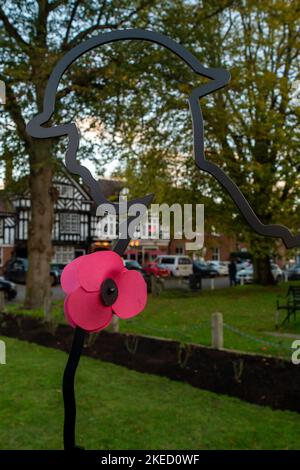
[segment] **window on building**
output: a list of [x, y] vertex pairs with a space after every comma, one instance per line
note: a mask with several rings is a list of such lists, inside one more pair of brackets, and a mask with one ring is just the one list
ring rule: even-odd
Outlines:
[[63, 234], [79, 234], [80, 232], [80, 215], [76, 213], [61, 213], [60, 216], [60, 232]]
[[181, 246], [177, 247], [176, 248], [176, 254], [184, 254], [184, 251], [183, 247], [179, 247]]
[[74, 248], [69, 246], [56, 246], [54, 250], [54, 256], [52, 260], [52, 263], [62, 264], [64, 265], [70, 262], [74, 259]]
[[71, 185], [61, 184], [56, 186], [59, 192], [59, 196], [61, 197], [68, 198], [73, 198], [73, 188]]
[[220, 248], [218, 247], [213, 247], [212, 250], [212, 260], [215, 261], [219, 261], [220, 259]]

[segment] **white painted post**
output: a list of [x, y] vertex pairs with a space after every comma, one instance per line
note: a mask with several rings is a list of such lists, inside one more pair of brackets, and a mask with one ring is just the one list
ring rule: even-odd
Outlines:
[[213, 313], [211, 318], [212, 334], [211, 339], [212, 337], [212, 347], [215, 349], [222, 349], [224, 344], [223, 331], [223, 317], [222, 313], [218, 312], [214, 312], [216, 313]]
[[210, 285], [211, 290], [214, 290], [215, 286], [215, 281], [214, 283], [215, 279], [213, 278], [214, 277], [210, 278], [210, 282], [211, 280]]
[[0, 313], [3, 312], [4, 312], [5, 308], [5, 298], [4, 291], [2, 290], [0, 290]]
[[240, 278], [240, 285], [243, 286], [244, 284], [244, 278], [242, 275]]
[[6, 363], [6, 346], [4, 341], [0, 340], [0, 364], [5, 365]]
[[288, 275], [287, 271], [284, 271], [284, 281], [287, 282], [288, 282]]
[[119, 320], [118, 316], [114, 314], [112, 318], [112, 322], [111, 323], [112, 327], [112, 331], [115, 333], [118, 333], [119, 331]]

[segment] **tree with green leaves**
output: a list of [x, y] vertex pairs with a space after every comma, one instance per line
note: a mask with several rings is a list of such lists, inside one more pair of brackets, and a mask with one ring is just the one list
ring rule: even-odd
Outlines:
[[[300, 108], [293, 104], [294, 81], [299, 77], [299, 5], [297, 1], [284, 2], [280, 0], [260, 2], [247, 0], [235, 3], [213, 15], [203, 23], [196, 14], [189, 16], [185, 9], [184, 21], [175, 21], [175, 12], [169, 11], [164, 26], [171, 37], [178, 38], [208, 66], [225, 68], [231, 72], [232, 79], [227, 88], [200, 100], [205, 123], [205, 140], [206, 158], [218, 164], [241, 189], [256, 213], [265, 224], [282, 223], [294, 230], [299, 230], [300, 220], [298, 208], [300, 188], [298, 174], [300, 161], [299, 156], [299, 126]], [[273, 284], [270, 266], [270, 257], [277, 249], [279, 241], [261, 237], [250, 229], [223, 188], [211, 177], [197, 170], [192, 158], [192, 130], [186, 98], [195, 84], [195, 79], [184, 67], [166, 59], [163, 52], [159, 51], [154, 66], [163, 62], [163, 66], [150, 75], [148, 66], [147, 75], [139, 85], [139, 92], [143, 93], [144, 82], [144, 99], [129, 93], [132, 106], [135, 111], [133, 119], [128, 122], [123, 135], [128, 144], [124, 148], [125, 174], [135, 188], [141, 174], [140, 186], [148, 180], [150, 186], [157, 180], [152, 177], [156, 167], [160, 168], [160, 177], [157, 181], [161, 193], [171, 196], [170, 183], [188, 191], [189, 196], [192, 188], [194, 202], [206, 202], [206, 212], [217, 229], [234, 235], [248, 244], [254, 260], [256, 281], [262, 284]], [[146, 90], [151, 86], [152, 91], [150, 107], [146, 111], [138, 103], [150, 101]], [[158, 71], [160, 81], [158, 86], [153, 78]], [[155, 150], [149, 151], [150, 142]]]
[[[49, 264], [51, 257], [51, 236], [55, 193], [52, 189], [52, 179], [58, 163], [64, 157], [64, 141], [31, 139], [26, 133], [25, 125], [34, 114], [41, 111], [46, 82], [53, 67], [64, 54], [78, 43], [94, 34], [119, 28], [140, 27], [163, 32], [184, 45], [207, 66], [223, 66], [232, 72], [232, 80], [229, 87], [201, 101], [205, 122], [206, 156], [219, 164], [241, 188], [257, 213], [265, 223], [284, 222], [296, 228], [299, 221], [296, 209], [300, 186], [297, 181], [297, 159], [299, 108], [291, 106], [291, 90], [299, 65], [299, 40], [296, 1], [255, 2], [251, 1], [210, 1], [203, 4], [182, 0], [167, 1], [162, 4], [156, 1], [70, 1], [31, 0], [23, 1], [0, 2], [1, 42], [0, 77], [7, 85], [7, 103], [1, 116], [3, 160], [7, 162], [6, 169], [7, 182], [11, 180], [11, 167], [18, 166], [20, 174], [29, 171], [32, 210], [28, 245], [29, 267], [26, 305], [34, 307], [47, 303], [50, 295]], [[119, 163], [118, 173], [126, 176], [133, 191], [141, 196], [150, 190], [157, 193], [157, 201], [172, 202], [180, 192], [183, 202], [205, 202], [207, 216], [215, 225], [246, 239], [263, 274], [258, 280], [265, 283], [271, 281], [268, 258], [274, 244], [253, 234], [238, 214], [229, 197], [211, 177], [197, 170], [192, 159], [192, 128], [187, 102], [188, 94], [202, 81], [175, 56], [157, 46], [133, 41], [107, 46], [82, 57], [66, 74], [58, 92], [54, 121], [65, 122], [76, 120], [102, 130], [101, 148], [96, 149], [88, 139], [82, 139], [79, 158], [88, 155], [96, 161], [107, 162], [117, 155]]]
[[[293, 83], [299, 77], [300, 47], [299, 3], [295, 1], [283, 2], [279, 0], [272, 2], [258, 2], [246, 0], [238, 7], [223, 13], [211, 34], [216, 36], [216, 32], [225, 31], [216, 38], [216, 49], [220, 51], [219, 56], [212, 52], [209, 61], [219, 61], [232, 72], [232, 83], [222, 92], [212, 97], [204, 103], [204, 111], [207, 121], [207, 145], [209, 157], [223, 168], [229, 174], [244, 193], [255, 212], [265, 224], [282, 223], [295, 231], [299, 231], [300, 219], [297, 208], [300, 194], [298, 171], [300, 162], [299, 153], [300, 135], [299, 130], [300, 108], [293, 104]], [[249, 245], [254, 260], [255, 280], [263, 285], [273, 283], [269, 259], [271, 254], [276, 251], [278, 243], [255, 234], [245, 223], [226, 196], [221, 196], [220, 188], [216, 188], [226, 206], [230, 209], [230, 217], [227, 223], [233, 226], [237, 233], [242, 233], [244, 239]]]
[[[49, 272], [49, 265], [52, 255], [51, 239], [53, 219], [53, 210], [56, 192], [52, 189], [52, 178], [59, 161], [60, 145], [53, 139], [40, 140], [31, 138], [26, 132], [26, 124], [33, 115], [42, 111], [44, 94], [48, 77], [57, 61], [73, 47], [93, 34], [116, 29], [136, 26], [138, 20], [140, 26], [146, 27], [149, 22], [148, 16], [150, 9], [157, 2], [148, 0], [130, 1], [113, 0], [109, 1], [57, 0], [18, 0], [0, 2], [0, 79], [6, 83], [6, 104], [1, 115], [2, 158], [6, 163], [6, 174], [11, 182], [11, 167], [19, 167], [20, 174], [29, 172], [29, 183], [31, 203], [31, 215], [28, 244], [29, 270], [27, 276], [27, 291], [25, 303], [27, 307], [40, 307], [49, 304], [51, 291]], [[94, 55], [90, 61], [83, 59], [78, 67], [72, 70], [71, 75], [67, 76], [63, 85], [58, 94], [58, 101], [63, 100], [57, 106], [55, 118], [61, 121], [66, 118], [70, 119], [92, 104], [93, 96], [87, 95], [90, 90], [104, 93], [104, 86], [112, 71], [111, 64], [107, 67], [101, 66]], [[111, 93], [109, 86], [105, 93]], [[76, 100], [76, 95], [80, 95], [81, 99]]]

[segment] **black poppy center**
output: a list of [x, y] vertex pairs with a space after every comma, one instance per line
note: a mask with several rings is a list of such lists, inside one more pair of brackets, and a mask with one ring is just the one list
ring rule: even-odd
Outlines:
[[107, 306], [110, 306], [114, 304], [117, 298], [118, 294], [118, 289], [116, 284], [113, 279], [109, 278], [102, 283], [102, 284], [100, 288], [100, 294], [102, 302]]

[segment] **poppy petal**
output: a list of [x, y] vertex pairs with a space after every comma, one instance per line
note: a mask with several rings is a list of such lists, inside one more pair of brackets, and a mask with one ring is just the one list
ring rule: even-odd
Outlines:
[[99, 292], [86, 292], [83, 288], [79, 287], [78, 289], [69, 295], [66, 304], [66, 316], [69, 317], [72, 323], [89, 332], [94, 332], [99, 331], [108, 326], [112, 318], [112, 308], [104, 306], [101, 302]]
[[74, 329], [76, 326], [76, 325], [72, 320], [69, 314], [68, 307], [68, 303], [69, 295], [65, 298], [64, 305], [64, 310], [65, 316], [70, 326], [72, 326]]
[[124, 264], [122, 258], [116, 253], [112, 251], [99, 251], [83, 257], [82, 263], [80, 265], [80, 269], [78, 273], [79, 281], [82, 288], [89, 292], [98, 292], [103, 281], [108, 278], [114, 279], [124, 268]]
[[78, 276], [79, 268], [80, 265], [84, 256], [81, 256], [76, 258], [72, 261], [66, 265], [62, 272], [61, 277], [61, 286], [65, 293], [69, 294], [77, 289], [80, 285]]
[[124, 319], [135, 316], [143, 310], [147, 301], [147, 287], [143, 277], [138, 271], [125, 269], [114, 279], [118, 288], [118, 297], [116, 301], [112, 306], [114, 313]]

